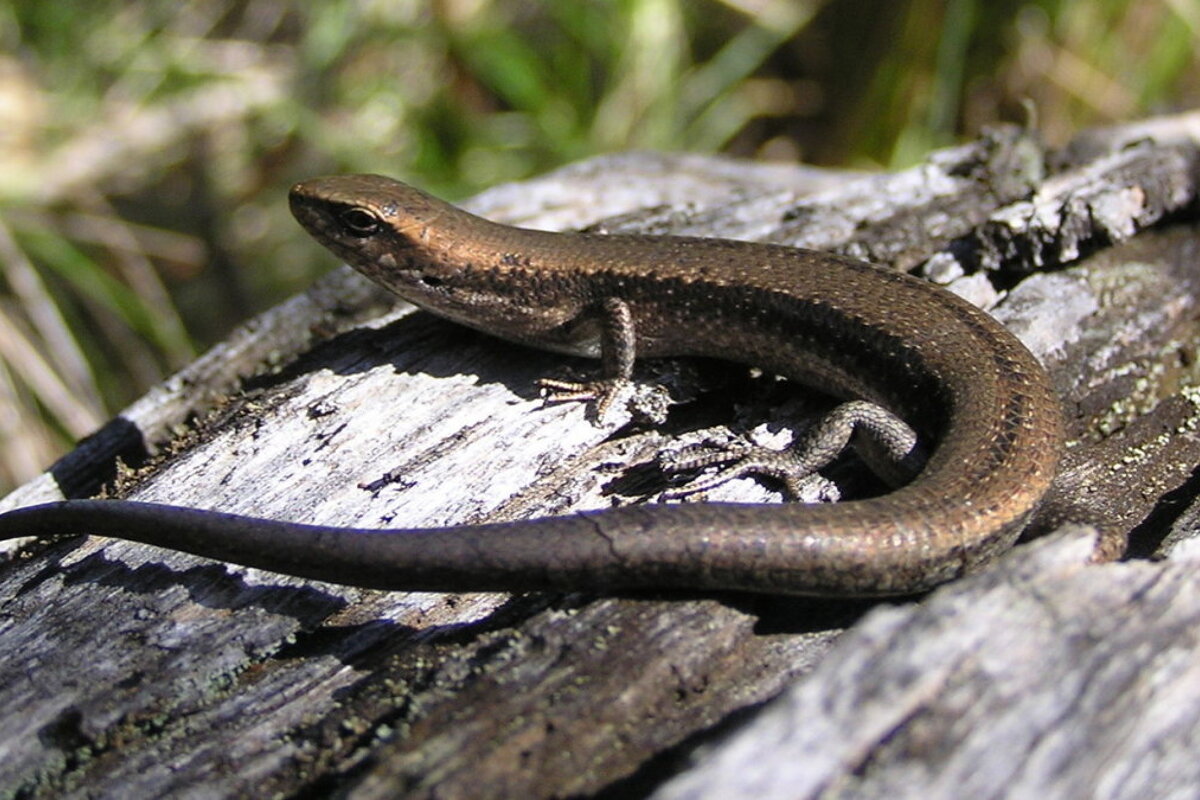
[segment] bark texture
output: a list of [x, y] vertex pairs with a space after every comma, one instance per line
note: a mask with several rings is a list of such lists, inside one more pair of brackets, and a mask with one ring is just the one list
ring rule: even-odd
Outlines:
[[[1200, 726], [1200, 579], [1193, 568], [1200, 425], [1196, 384], [1200, 230], [1196, 225], [1200, 116], [1188, 115], [1089, 133], [1062, 153], [1045, 153], [1033, 136], [1011, 129], [933, 155], [921, 166], [894, 174], [835, 173], [688, 156], [633, 154], [597, 159], [475, 197], [468, 207], [495, 219], [533, 226], [725, 236], [837, 250], [935, 278], [995, 313], [1045, 362], [1065, 400], [1074, 441], [1059, 490], [1041, 528], [1084, 513], [1104, 523], [1109, 547], [1132, 535], [1128, 563], [1088, 565], [1095, 532], [1069, 527], [1018, 549], [987, 572], [912, 601], [877, 604], [740, 596], [457, 595], [385, 593], [328, 586], [111, 540], [31, 543], [0, 569], [0, 793], [7, 797], [255, 796], [438, 797], [1102, 797], [1193, 796], [1200, 788], [1194, 741]], [[123, 496], [290, 519], [360, 525], [432, 525], [517, 518], [643, 501], [661, 487], [648, 464], [661, 446], [721, 424], [770, 442], [829, 401], [729, 365], [664, 363], [641, 368], [680, 400], [663, 426], [649, 428], [617, 413], [595, 426], [580, 405], [542, 406], [533, 382], [591, 367], [496, 341], [400, 306], [391, 308], [363, 281], [341, 269], [306, 294], [257, 319], [137, 405], [4, 504], [90, 494], [109, 481]], [[871, 480], [849, 459], [811, 486], [815, 496], [853, 495]], [[712, 493], [712, 499], [779, 500], [772, 487], [745, 480]]]

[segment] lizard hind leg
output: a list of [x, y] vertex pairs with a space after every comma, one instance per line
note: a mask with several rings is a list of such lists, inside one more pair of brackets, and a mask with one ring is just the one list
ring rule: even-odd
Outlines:
[[802, 480], [833, 462], [854, 441], [856, 451], [879, 477], [892, 486], [902, 485], [912, 479], [925, 464], [926, 454], [915, 431], [905, 422], [880, 406], [866, 401], [852, 401], [840, 405], [826, 415], [789, 448], [778, 450], [752, 444], [743, 440], [719, 445], [701, 444], [659, 454], [659, 466], [667, 473], [672, 474], [720, 465], [716, 471], [665, 492], [664, 497], [671, 499], [706, 491], [736, 478], [759, 475], [780, 481], [791, 498], [799, 498]]

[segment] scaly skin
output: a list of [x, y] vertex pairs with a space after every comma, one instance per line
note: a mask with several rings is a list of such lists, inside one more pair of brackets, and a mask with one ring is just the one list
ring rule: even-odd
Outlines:
[[1019, 341], [986, 314], [950, 293], [922, 281], [840, 256], [778, 246], [710, 239], [544, 233], [499, 225], [468, 214], [403, 184], [381, 176], [342, 176], [307, 181], [291, 190], [292, 213], [315, 238], [366, 275], [425, 309], [506, 339], [556, 351], [603, 357], [609, 378], [624, 378], [633, 356], [709, 356], [747, 362], [842, 396], [866, 398], [901, 416], [933, 445], [927, 465], [913, 481], [886, 496], [831, 505], [686, 504], [631, 507], [504, 524], [381, 531], [309, 526], [172, 507], [116, 501], [65, 501], [0, 514], [0, 538], [88, 532], [129, 539], [277, 572], [372, 588], [446, 591], [676, 587], [822, 595], [888, 595], [922, 591], [978, 568], [1011, 546], [1052, 482], [1063, 445], [1060, 407], [1041, 366]]

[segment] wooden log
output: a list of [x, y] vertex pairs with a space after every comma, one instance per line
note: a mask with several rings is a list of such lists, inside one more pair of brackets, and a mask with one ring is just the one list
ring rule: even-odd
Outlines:
[[[765, 787], [880, 794], [922, 785], [923, 797], [960, 796], [984, 784], [1066, 797], [1084, 782], [1070, 762], [1105, 764], [1103, 789], [1115, 795], [1197, 783], [1180, 763], [1196, 721], [1187, 664], [1196, 647], [1184, 624], [1197, 605], [1184, 568], [1169, 564], [1085, 566], [1086, 534], [1020, 549], [984, 574], [916, 600], [883, 604], [734, 595], [434, 594], [361, 592], [105, 539], [32, 544], [1, 570], [0, 786], [20, 797], [345, 794], [356, 797], [510, 797], [615, 796], [717, 797], [744, 772]], [[1047, 154], [1023, 131], [1003, 130], [895, 174], [841, 174], [696, 157], [637, 154], [599, 159], [479, 196], [468, 206], [496, 219], [530, 225], [717, 235], [835, 249], [930, 274], [997, 313], [1045, 361], [1065, 398], [1076, 443], [1069, 457], [1060, 507], [1096, 509], [1134, 534], [1137, 552], [1153, 552], [1195, 493], [1194, 466], [1200, 456], [1194, 383], [1197, 233], [1188, 216], [1195, 207], [1200, 117], [1190, 114], [1093, 135], [1064, 154]], [[116, 495], [290, 519], [356, 525], [431, 525], [516, 518], [649, 500], [662, 487], [646, 464], [665, 443], [721, 423], [771, 439], [828, 401], [729, 365], [654, 364], [641, 371], [685, 401], [652, 430], [618, 415], [595, 426], [578, 405], [542, 405], [533, 380], [590, 366], [492, 340], [401, 306], [378, 317], [379, 295], [341, 271], [313, 292], [255, 320], [8, 503], [87, 492], [116, 472]], [[852, 495], [871, 482], [850, 459], [813, 484], [813, 495]], [[746, 480], [711, 493], [713, 499], [779, 500], [773, 487]], [[1050, 719], [1028, 706], [1058, 690]], [[146, 461], [118, 471], [116, 456]], [[815, 737], [821, 757], [801, 752]], [[743, 754], [760, 751], [752, 773]]]

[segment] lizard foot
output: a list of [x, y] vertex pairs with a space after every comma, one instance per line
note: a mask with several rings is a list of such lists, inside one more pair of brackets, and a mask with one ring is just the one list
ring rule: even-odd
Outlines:
[[856, 449], [876, 474], [889, 483], [898, 486], [912, 479], [924, 465], [925, 453], [914, 430], [906, 423], [880, 406], [864, 401], [852, 401], [837, 407], [816, 424], [792, 447], [780, 451], [739, 441], [723, 444], [699, 444], [658, 455], [660, 467], [669, 474], [722, 465], [718, 470], [682, 486], [668, 490], [662, 495], [669, 500], [708, 490], [736, 478], [759, 475], [780, 481], [791, 498], [798, 498], [803, 480], [836, 459], [855, 437]]
[[603, 379], [581, 382], [566, 381], [548, 378], [541, 378], [537, 385], [546, 390], [545, 401], [549, 403], [574, 402], [578, 401], [593, 402], [596, 419], [602, 420], [615, 401], [632, 386], [632, 382], [626, 379]]

